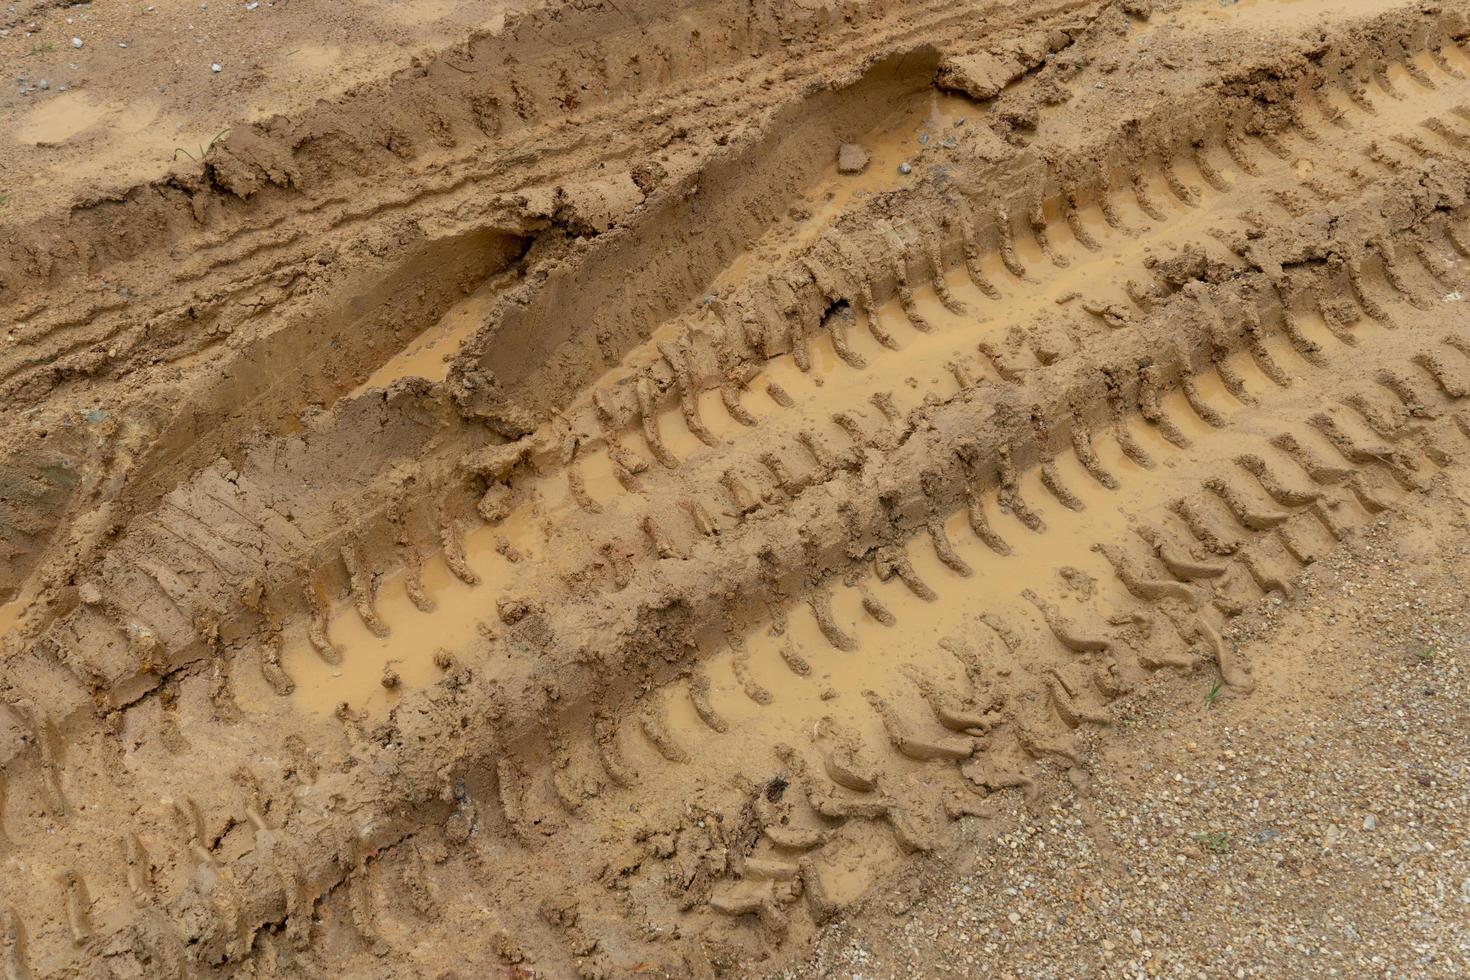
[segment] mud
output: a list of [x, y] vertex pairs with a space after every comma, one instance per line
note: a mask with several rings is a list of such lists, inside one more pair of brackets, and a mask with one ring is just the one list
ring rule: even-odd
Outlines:
[[[1406, 509], [1438, 473], [1457, 480], [1470, 436], [1470, 326], [1464, 319], [1470, 178], [1470, 66], [1461, 5], [1204, 3], [665, 5], [538, 9], [314, 107], [235, 128], [195, 166], [101, 196], [23, 209], [0, 230], [0, 394], [14, 423], [0, 437], [0, 850], [7, 975], [423, 975], [447, 968], [558, 976], [759, 974], [795, 960], [824, 924], [853, 913], [912, 862], [961, 860], [958, 829], [1000, 792], [1031, 798], [1058, 768], [1085, 782], [1088, 733], [1108, 731], [1111, 703], [1156, 671], [1200, 672], [1246, 698], [1256, 682], [1226, 627], [1260, 603], [1292, 600], [1300, 573], [1385, 509]], [[44, 127], [91, 126], [79, 98]], [[861, 173], [839, 172], [840, 146], [868, 154]]]

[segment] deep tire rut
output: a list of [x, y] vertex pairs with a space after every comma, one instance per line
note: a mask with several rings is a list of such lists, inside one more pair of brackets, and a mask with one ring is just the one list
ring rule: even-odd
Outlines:
[[[425, 268], [471, 286], [476, 329], [445, 334], [457, 356], [441, 379], [418, 379], [424, 352], [402, 337], [341, 372], [301, 431], [219, 436], [229, 458], [190, 466], [185, 442], [143, 475], [158, 486], [105, 523], [57, 524], [98, 558], [56, 589], [65, 597], [14, 628], [0, 692], [0, 858], [18, 871], [0, 883], [0, 961], [9, 977], [143, 973], [413, 973], [426, 944], [454, 944], [472, 927], [483, 962], [580, 975], [711, 975], [780, 957], [917, 860], [952, 856], [957, 822], [991, 813], [991, 793], [1032, 793], [1050, 770], [1083, 772], [1118, 700], [1155, 670], [1197, 671], [1244, 695], [1254, 686], [1229, 621], [1260, 602], [1290, 601], [1298, 573], [1385, 509], [1400, 507], [1470, 450], [1470, 328], [1461, 312], [1470, 255], [1470, 69], [1460, 16], [1391, 11], [1311, 44], [1291, 36], [1231, 73], [1201, 68], [1143, 110], [1089, 118], [1048, 95], [1049, 68], [1148, 25], [1115, 5], [1066, 4], [1011, 20], [1014, 72], [982, 105], [960, 69], [996, 54], [971, 40], [941, 51], [924, 43], [949, 14], [925, 9], [851, 51], [868, 69], [830, 89], [769, 94], [771, 127], [731, 160], [696, 167], [711, 206], [758, 217], [681, 268], [672, 234], [718, 235], [669, 204], [561, 248], [528, 224], [436, 240], [380, 287], [389, 298]], [[859, 133], [871, 160], [861, 176], [806, 165], [769, 215], [738, 193], [738, 169], [830, 150], [832, 132]], [[432, 290], [411, 315], [426, 328], [456, 305]], [[614, 288], [626, 253], [656, 271]], [[42, 331], [56, 358], [73, 351], [66, 324]], [[844, 40], [816, 45], [835, 64]]]

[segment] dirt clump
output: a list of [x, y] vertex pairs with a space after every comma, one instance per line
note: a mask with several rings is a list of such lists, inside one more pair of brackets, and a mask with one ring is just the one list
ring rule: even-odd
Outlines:
[[868, 153], [859, 144], [845, 143], [838, 148], [838, 174], [849, 175], [855, 175], [863, 173], [867, 168], [870, 158]]

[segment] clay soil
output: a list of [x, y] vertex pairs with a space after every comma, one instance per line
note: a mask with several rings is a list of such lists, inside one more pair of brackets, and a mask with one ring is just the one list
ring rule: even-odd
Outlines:
[[0, 977], [665, 977], [1462, 976], [1470, 971], [1470, 860], [1466, 860], [1470, 551], [1470, 3], [1390, 0], [1011, 0], [1007, 2], [245, 2], [110, 4], [19, 0], [0, 16], [0, 438]]

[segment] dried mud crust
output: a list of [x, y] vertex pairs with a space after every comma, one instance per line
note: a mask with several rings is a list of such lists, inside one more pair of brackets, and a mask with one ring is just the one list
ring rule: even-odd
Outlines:
[[[1408, 8], [1250, 35], [1128, 4], [1003, 8], [967, 22], [953, 7], [746, 22], [747, 35], [786, 38], [767, 79], [714, 57], [658, 79], [667, 96], [595, 149], [586, 137], [632, 103], [592, 105], [584, 127], [516, 125], [537, 150], [476, 175], [473, 159], [363, 161], [409, 190], [349, 221], [366, 236], [405, 234], [375, 252], [365, 293], [343, 276], [271, 303], [218, 364], [188, 331], [173, 355], [134, 311], [98, 311], [25, 335], [5, 394], [36, 419], [61, 418], [85, 377], [116, 401], [47, 444], [99, 464], [80, 479], [24, 432], [11, 444], [13, 589], [24, 596], [0, 680], [0, 851], [19, 872], [0, 885], [7, 970], [29, 976], [108, 970], [422, 972], [443, 953], [557, 975], [708, 974], [782, 957], [915, 854], [945, 854], [989, 793], [1030, 792], [1046, 769], [1086, 767], [1074, 729], [1108, 726], [1111, 702], [1155, 670], [1207, 670], [1244, 693], [1254, 680], [1224, 626], [1376, 515], [1465, 464], [1470, 335], [1461, 312], [1470, 167], [1470, 69], [1458, 10]], [[260, 221], [308, 252], [333, 225], [288, 182], [248, 193], [213, 174], [225, 239]], [[139, 359], [89, 374], [35, 368], [58, 328], [91, 345], [99, 331], [134, 330]], [[454, 363], [430, 379], [413, 343], [468, 294], [474, 330], [445, 327]], [[213, 263], [217, 314], [251, 289], [274, 246]], [[659, 115], [729, 132], [657, 154]], [[871, 154], [864, 175], [837, 175], [836, 146], [856, 140]], [[300, 421], [278, 387], [310, 382], [320, 408]], [[1231, 66], [1197, 55], [1199, 30], [1218, 30]], [[973, 96], [1001, 64], [1008, 85], [982, 105]], [[30, 286], [34, 323], [48, 323], [51, 292]], [[690, 79], [723, 78], [715, 98]], [[120, 209], [145, 223], [153, 203]]]

